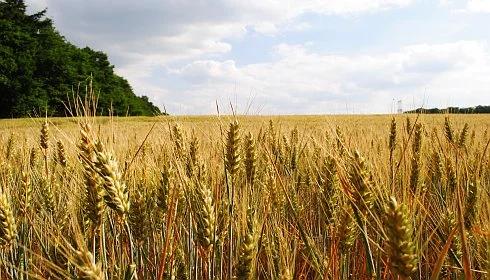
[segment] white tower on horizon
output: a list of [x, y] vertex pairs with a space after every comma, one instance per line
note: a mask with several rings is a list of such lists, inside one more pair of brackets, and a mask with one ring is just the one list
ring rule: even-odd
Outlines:
[[398, 100], [397, 103], [397, 113], [399, 114], [403, 113], [402, 100]]

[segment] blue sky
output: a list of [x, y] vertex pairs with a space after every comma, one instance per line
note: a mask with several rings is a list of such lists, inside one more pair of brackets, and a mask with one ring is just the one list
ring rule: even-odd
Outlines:
[[154, 103], [174, 114], [215, 114], [217, 102], [225, 113], [232, 103], [239, 113], [256, 114], [390, 113], [393, 109], [393, 100], [402, 100], [404, 109], [421, 106], [432, 107], [490, 105], [490, 32], [490, 0], [426, 0], [378, 0], [280, 1], [274, 0], [252, 1], [226, 0], [213, 1], [169, 0], [116, 1], [98, 0], [28, 0], [29, 10], [34, 11], [45, 8], [60, 32], [69, 40], [80, 46], [87, 46], [107, 52], [117, 72], [129, 80], [138, 95], [148, 95]]

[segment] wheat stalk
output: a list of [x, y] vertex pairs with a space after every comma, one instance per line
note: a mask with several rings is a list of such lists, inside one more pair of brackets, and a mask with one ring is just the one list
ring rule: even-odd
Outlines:
[[66, 168], [67, 164], [66, 152], [65, 151], [63, 143], [61, 141], [57, 141], [57, 162], [64, 168]]
[[256, 159], [255, 142], [252, 134], [250, 132], [245, 136], [244, 143], [245, 147], [244, 148], [245, 154], [244, 158], [245, 170], [247, 181], [251, 187], [252, 189], [253, 187], [255, 182], [256, 166]]
[[95, 168], [96, 157], [95, 150], [95, 146], [90, 136], [91, 129], [88, 123], [82, 123], [80, 129], [80, 140], [78, 145], [80, 158], [83, 166], [83, 175], [85, 186], [84, 209], [87, 217], [92, 223], [95, 228], [101, 225], [105, 209], [104, 200], [104, 189], [100, 186], [99, 177]]
[[410, 187], [413, 192], [415, 192], [418, 186], [420, 174], [420, 163], [422, 143], [422, 125], [418, 122], [415, 126], [414, 138], [412, 148], [411, 172], [410, 177]]
[[20, 210], [23, 216], [26, 216], [28, 212], [31, 207], [32, 193], [32, 187], [28, 173], [22, 171], [21, 188], [22, 192], [21, 193], [22, 195], [19, 201], [20, 206]]
[[101, 267], [101, 263], [96, 263], [92, 254], [87, 250], [76, 250], [72, 261], [78, 270], [78, 279], [89, 280], [101, 280], [105, 279], [105, 277]]
[[360, 211], [364, 213], [368, 211], [373, 205], [374, 200], [373, 195], [374, 184], [371, 173], [369, 169], [368, 164], [358, 151], [355, 152], [350, 164], [349, 177], [350, 186], [352, 187], [351, 191], [351, 195], [352, 201]]
[[197, 235], [197, 239], [202, 248], [208, 253], [211, 247], [214, 243], [215, 225], [215, 211], [212, 193], [210, 189], [202, 182], [198, 181], [195, 187], [194, 201], [196, 209]]
[[233, 121], [235, 122], [230, 123], [228, 132], [227, 137], [226, 148], [225, 161], [225, 165], [228, 172], [233, 179], [238, 170], [240, 161], [241, 161], [241, 157], [239, 149], [240, 138], [239, 131], [239, 125], [237, 121]]
[[8, 245], [12, 244], [15, 240], [17, 236], [17, 229], [13, 211], [12, 206], [5, 192], [0, 193], [0, 245]]
[[454, 134], [452, 126], [450, 121], [448, 117], [445, 117], [444, 128], [444, 133], [446, 138], [450, 143], [454, 143]]
[[387, 242], [389, 247], [390, 265], [394, 273], [405, 279], [409, 278], [417, 268], [417, 255], [415, 254], [416, 248], [412, 240], [412, 231], [411, 220], [408, 215], [408, 211], [405, 205], [397, 203], [396, 199], [392, 197], [385, 208], [385, 227], [388, 238]]
[[108, 207], [115, 211], [123, 220], [125, 220], [130, 208], [129, 192], [127, 186], [122, 180], [121, 174], [119, 170], [117, 162], [113, 156], [113, 155], [105, 151], [103, 144], [100, 141], [95, 144], [96, 157], [95, 168], [103, 180], [103, 187], [105, 191], [104, 199]]
[[242, 242], [240, 246], [240, 251], [238, 263], [237, 270], [236, 278], [240, 280], [245, 280], [254, 279], [254, 260], [257, 250], [257, 223], [255, 219], [255, 214], [253, 210], [249, 208], [247, 211], [247, 230]]

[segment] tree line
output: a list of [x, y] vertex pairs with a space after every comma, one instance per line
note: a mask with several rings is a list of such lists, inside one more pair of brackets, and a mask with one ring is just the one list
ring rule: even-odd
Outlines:
[[[136, 96], [127, 80], [114, 73], [114, 66], [110, 63], [106, 54], [88, 47], [80, 48], [70, 43], [56, 30], [51, 19], [46, 17], [46, 10], [31, 14], [26, 13], [26, 3], [22, 0], [6, 0], [0, 2], [0, 118], [21, 117], [36, 115], [65, 116], [69, 114], [65, 105], [70, 100], [73, 92], [77, 92], [78, 87], [84, 89], [90, 79], [97, 94], [99, 114], [107, 115], [110, 111], [115, 115], [150, 115], [161, 114], [159, 108], [150, 102], [147, 96]], [[86, 90], [80, 90], [79, 95], [83, 98]]]
[[490, 106], [484, 106], [478, 105], [480, 106], [463, 108], [455, 107], [449, 107], [444, 109], [434, 108], [428, 109], [422, 108], [414, 109], [416, 110], [405, 111], [405, 113], [412, 113], [433, 114], [447, 113], [458, 114], [483, 114], [490, 113]]

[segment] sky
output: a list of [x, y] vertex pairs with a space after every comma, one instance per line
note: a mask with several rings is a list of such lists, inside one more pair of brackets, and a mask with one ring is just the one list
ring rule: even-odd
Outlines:
[[58, 31], [69, 41], [80, 47], [88, 47], [106, 52], [116, 72], [129, 81], [137, 95], [147, 95], [156, 105], [172, 114], [212, 114], [228, 112], [233, 108], [238, 114], [344, 114], [393, 113], [399, 99], [404, 110], [421, 107], [433, 107], [490, 105], [490, 0], [264, 0], [254, 1], [232, 0], [27, 0], [28, 11], [33, 12], [46, 8]]

